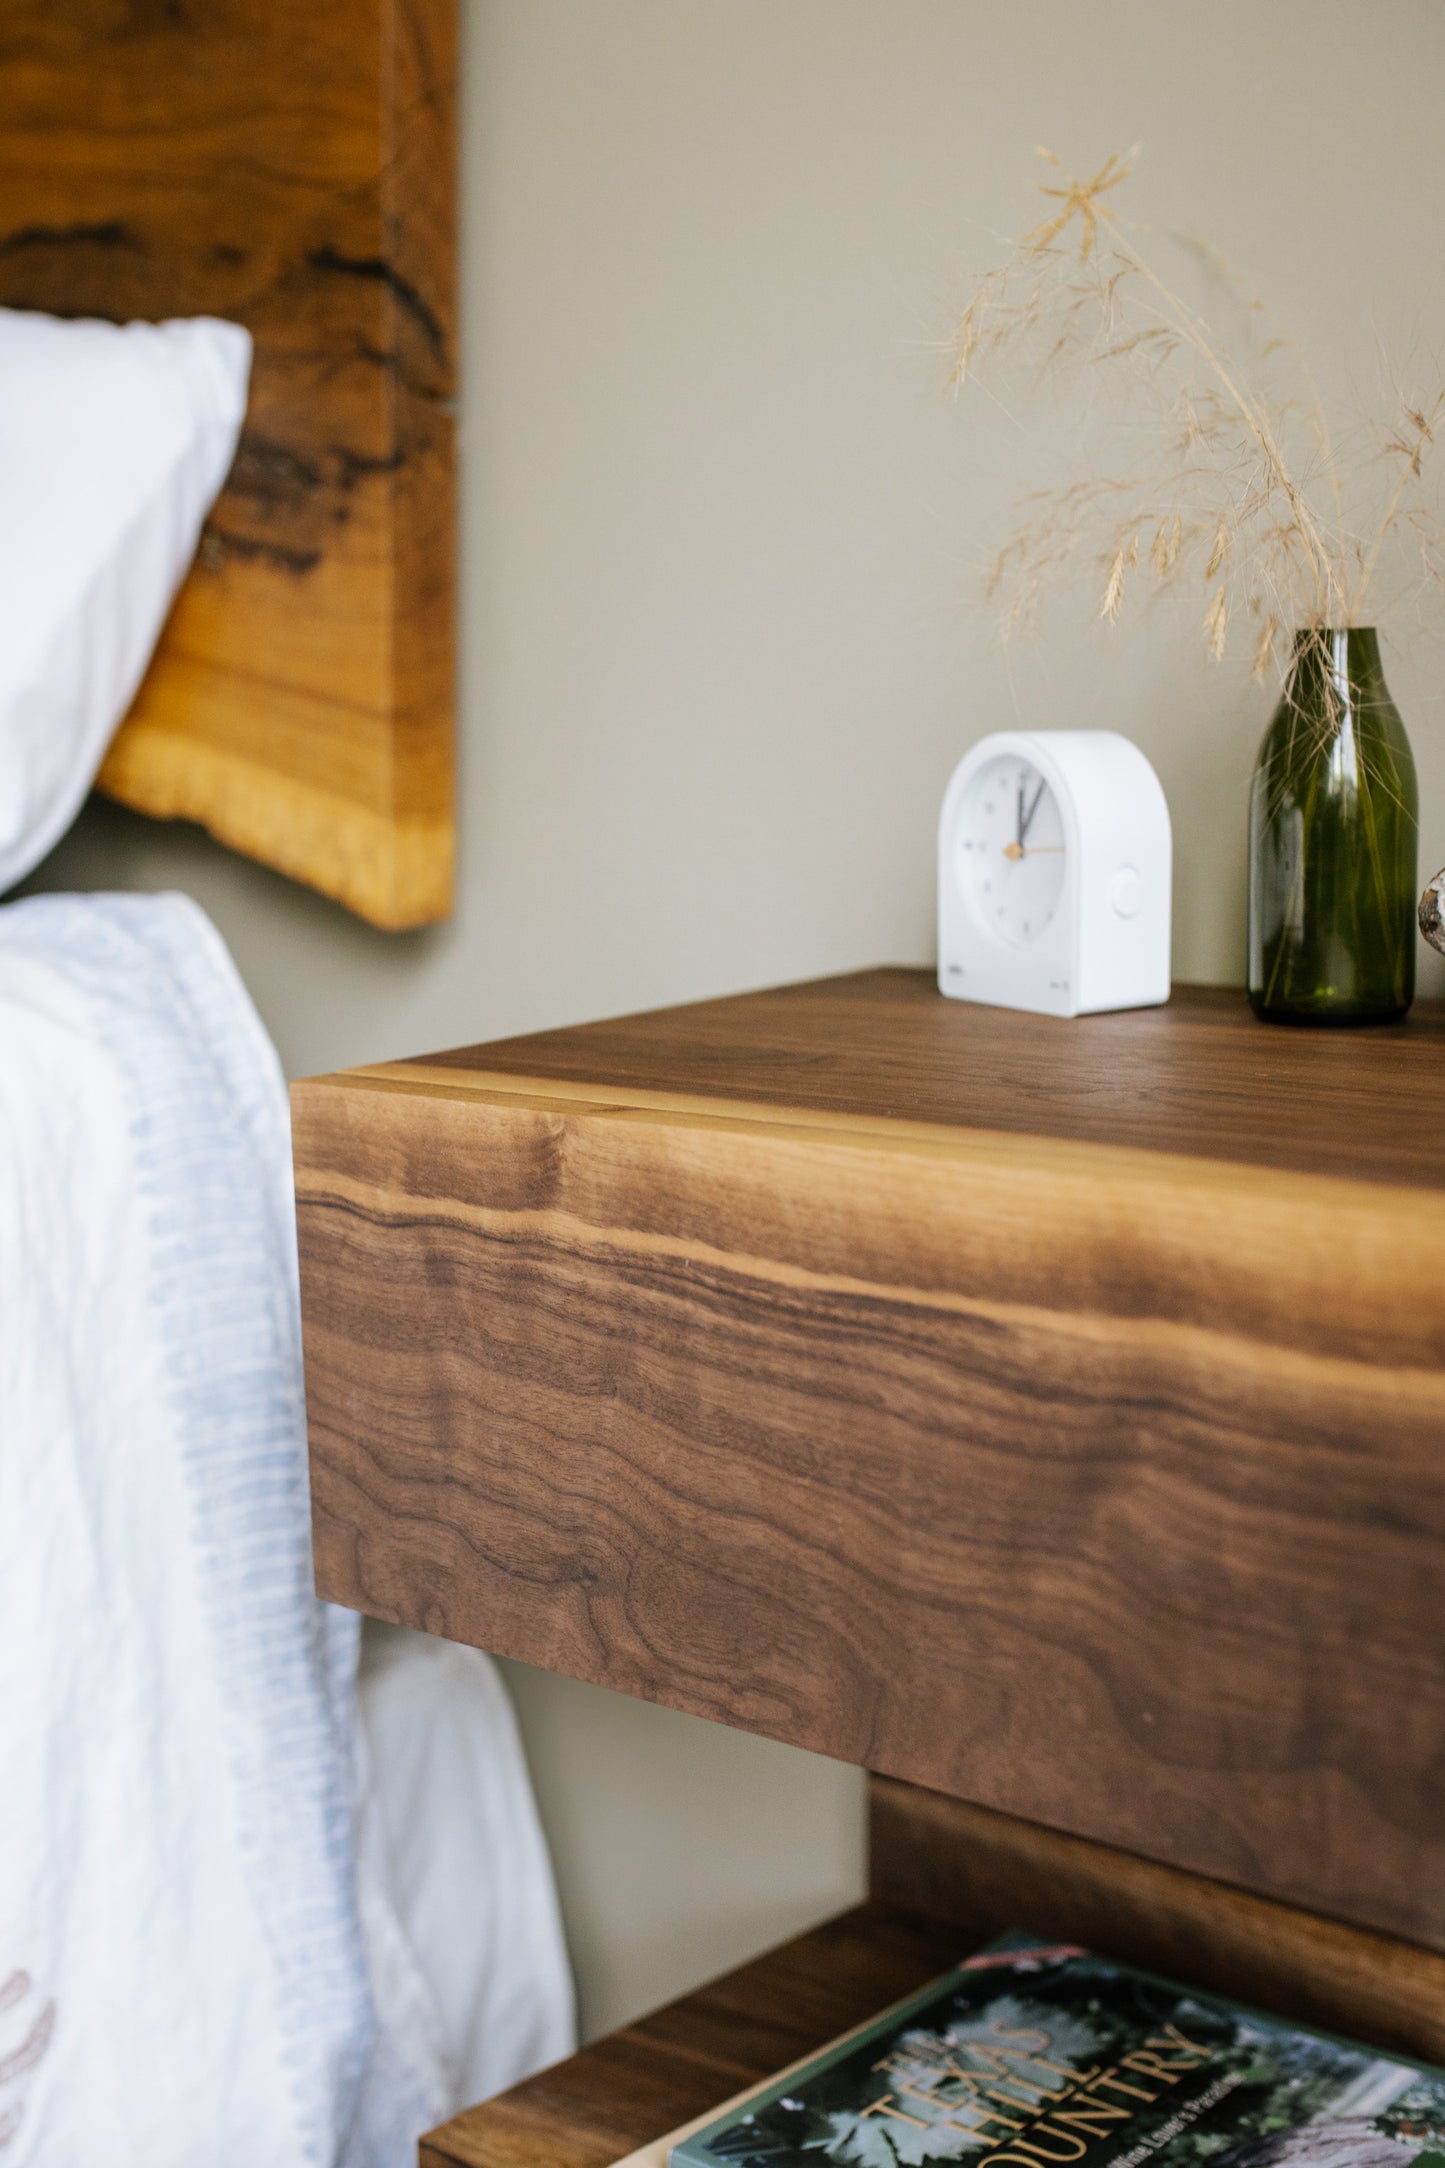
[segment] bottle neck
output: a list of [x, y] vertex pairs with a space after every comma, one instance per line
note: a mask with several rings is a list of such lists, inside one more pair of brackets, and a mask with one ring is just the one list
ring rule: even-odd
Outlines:
[[1321, 627], [1305, 628], [1296, 634], [1290, 682], [1297, 698], [1322, 700], [1342, 724], [1356, 709], [1389, 701], [1380, 656], [1377, 630], [1373, 627]]

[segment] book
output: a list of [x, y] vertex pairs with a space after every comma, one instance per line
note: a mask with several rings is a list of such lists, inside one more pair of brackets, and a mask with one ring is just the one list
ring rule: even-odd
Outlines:
[[1074, 2168], [1377, 2168], [1445, 2168], [1445, 2072], [1271, 2017], [1066, 1945], [1012, 1933], [801, 2065], [796, 2065], [671, 2143], [670, 2168]]

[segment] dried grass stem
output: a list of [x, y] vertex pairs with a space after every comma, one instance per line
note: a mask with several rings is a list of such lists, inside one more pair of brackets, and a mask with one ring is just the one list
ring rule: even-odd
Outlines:
[[[1255, 674], [1265, 675], [1278, 657], [1282, 627], [1356, 623], [1392, 536], [1410, 540], [1420, 563], [1417, 581], [1445, 585], [1441, 528], [1422, 496], [1422, 479], [1445, 414], [1445, 387], [1420, 406], [1405, 405], [1383, 433], [1383, 450], [1399, 469], [1366, 543], [1350, 531], [1336, 444], [1316, 381], [1291, 340], [1271, 337], [1248, 365], [1165, 279], [1117, 212], [1115, 194], [1132, 172], [1132, 157], [1111, 156], [1088, 181], [1069, 178], [1051, 153], [1043, 153], [1057, 178], [1043, 185], [1049, 213], [980, 284], [963, 312], [953, 343], [952, 378], [960, 391], [980, 367], [1013, 350], [1033, 360], [1042, 378], [1074, 359], [1125, 377], [1130, 440], [1152, 440], [1156, 452], [1131, 474], [1097, 473], [1023, 498], [1024, 517], [994, 558], [987, 585], [1008, 630], [1032, 612], [1043, 590], [1086, 550], [1097, 554], [1099, 615], [1113, 624], [1122, 615], [1141, 556], [1155, 587], [1169, 586], [1193, 562], [1210, 592], [1201, 627], [1209, 653], [1224, 655], [1233, 623], [1253, 620]], [[1266, 390], [1271, 358], [1281, 356], [1294, 368], [1298, 388], [1278, 397]], [[1223, 261], [1205, 243], [1193, 245], [1217, 276]]]

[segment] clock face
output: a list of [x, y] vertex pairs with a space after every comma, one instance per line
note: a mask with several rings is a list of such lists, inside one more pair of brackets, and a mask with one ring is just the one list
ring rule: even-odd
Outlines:
[[970, 779], [955, 824], [954, 862], [957, 880], [978, 919], [1004, 941], [1023, 948], [1036, 940], [1052, 921], [1064, 886], [1066, 846], [1059, 802], [1034, 763], [1019, 755], [1001, 755], [983, 764]]

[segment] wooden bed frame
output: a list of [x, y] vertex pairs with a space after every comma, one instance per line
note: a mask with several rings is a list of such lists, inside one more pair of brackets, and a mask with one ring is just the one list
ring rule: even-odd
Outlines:
[[0, 27], [0, 305], [119, 319], [213, 313], [245, 323], [256, 341], [251, 406], [238, 458], [152, 666], [99, 778], [105, 792], [151, 815], [199, 820], [220, 840], [320, 890], [383, 928], [415, 927], [447, 915], [452, 883], [454, 0], [9, 0]]

